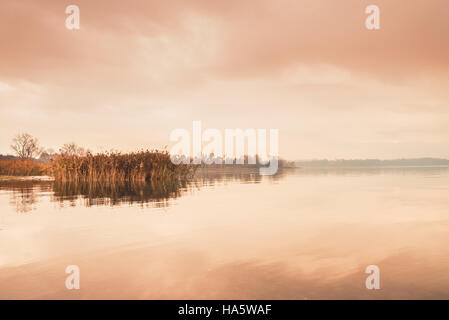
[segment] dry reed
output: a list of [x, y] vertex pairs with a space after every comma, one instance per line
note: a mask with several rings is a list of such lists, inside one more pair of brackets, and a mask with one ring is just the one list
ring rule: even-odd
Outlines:
[[116, 152], [103, 153], [94, 155], [89, 152], [86, 156], [66, 155], [60, 155], [54, 158], [50, 163], [48, 173], [58, 181], [100, 181], [104, 182], [125, 181], [158, 181], [183, 178], [186, 178], [193, 174], [195, 167], [191, 165], [182, 164], [176, 165], [171, 162], [169, 153], [165, 151], [161, 152], [156, 150], [152, 151], [146, 151], [124, 154]]
[[43, 163], [37, 161], [33, 159], [2, 159], [0, 162], [0, 175], [13, 176], [35, 176], [44, 175], [47, 169], [47, 165]]

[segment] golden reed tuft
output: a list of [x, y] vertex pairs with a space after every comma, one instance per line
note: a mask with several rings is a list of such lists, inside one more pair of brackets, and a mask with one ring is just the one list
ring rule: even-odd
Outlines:
[[107, 152], [94, 155], [90, 153], [84, 156], [68, 155], [58, 155], [49, 163], [48, 174], [54, 177], [58, 181], [101, 181], [105, 182], [124, 181], [158, 181], [182, 178], [186, 178], [194, 174], [195, 166], [186, 164], [182, 164], [176, 165], [172, 163], [168, 152], [155, 150], [151, 151], [147, 151], [123, 154], [118, 152]]

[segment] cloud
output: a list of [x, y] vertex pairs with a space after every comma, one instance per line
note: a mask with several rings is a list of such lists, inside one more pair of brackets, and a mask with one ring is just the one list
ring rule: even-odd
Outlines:
[[[198, 66], [197, 71], [212, 73], [217, 77], [229, 76], [242, 77], [274, 72], [300, 64], [323, 64], [387, 78], [416, 77], [424, 73], [447, 75], [449, 60], [449, 22], [446, 16], [449, 6], [445, 0], [410, 0], [405, 3], [380, 1], [381, 30], [369, 32], [365, 27], [365, 8], [374, 1], [347, 0], [344, 5], [337, 1], [314, 0], [273, 2], [265, 0], [256, 2], [164, 1], [130, 1], [125, 5], [119, 1], [78, 1], [81, 13], [81, 30], [73, 32], [65, 28], [65, 8], [69, 1], [8, 1], [1, 4], [0, 23], [2, 39], [8, 44], [1, 53], [2, 76], [25, 77], [36, 80], [60, 79], [73, 73], [77, 74], [92, 69], [104, 76], [114, 75], [121, 80], [132, 81], [132, 77], [140, 73], [140, 81], [145, 80], [142, 63], [159, 65], [155, 72], [164, 72], [163, 67]], [[204, 56], [209, 52], [208, 63], [204, 63]], [[166, 60], [161, 59], [160, 54], [166, 54]]]
[[[81, 30], [65, 29], [66, 8], [72, 1], [1, 1], [0, 6], [0, 36], [5, 44], [0, 52], [0, 112], [4, 120], [0, 144], [4, 153], [18, 126], [31, 129], [50, 144], [62, 144], [61, 139], [88, 141], [96, 145], [107, 145], [112, 141], [123, 141], [113, 147], [125, 149], [145, 143], [141, 133], [162, 137], [175, 127], [191, 125], [191, 120], [200, 119], [211, 127], [279, 127], [288, 141], [283, 145], [293, 157], [306, 134], [318, 138], [305, 147], [305, 151], [332, 157], [338, 148], [340, 157], [349, 152], [350, 141], [361, 154], [391, 149], [378, 144], [371, 146], [363, 141], [379, 141], [378, 132], [391, 132], [400, 137], [416, 137], [416, 132], [423, 132], [441, 142], [438, 148], [442, 150], [447, 141], [447, 111], [449, 76], [449, 21], [446, 17], [449, 5], [445, 0], [372, 1], [362, 0], [332, 1], [328, 0], [240, 1], [173, 0], [157, 1], [80, 0]], [[365, 7], [376, 3], [380, 8], [381, 30], [369, 32], [365, 27]], [[409, 144], [402, 149], [394, 146], [398, 153], [411, 156], [416, 148]], [[349, 113], [357, 135], [347, 127]], [[120, 137], [114, 136], [118, 125], [122, 126]], [[438, 128], [428, 125], [438, 119]], [[430, 150], [436, 146], [427, 145], [423, 150]], [[388, 121], [381, 115], [392, 115]], [[82, 134], [77, 131], [81, 127], [86, 128]], [[156, 144], [166, 145], [165, 139]]]

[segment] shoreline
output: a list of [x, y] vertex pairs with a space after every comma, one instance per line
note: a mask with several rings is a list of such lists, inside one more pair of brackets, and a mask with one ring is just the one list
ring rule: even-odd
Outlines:
[[0, 181], [52, 181], [56, 180], [52, 177], [48, 176], [1, 176], [0, 174]]

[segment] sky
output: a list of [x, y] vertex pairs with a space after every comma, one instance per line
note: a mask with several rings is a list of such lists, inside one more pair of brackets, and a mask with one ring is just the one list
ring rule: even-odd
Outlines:
[[[94, 151], [114, 149], [124, 151], [170, 147], [169, 132], [178, 128], [192, 129], [192, 121], [200, 120], [204, 128], [279, 129], [279, 154], [286, 159], [341, 158], [449, 157], [449, 2], [445, 0], [293, 0], [289, 1], [247, 0], [208, 1], [204, 0], [172, 1], [61, 0], [57, 1], [3, 0], [0, 4], [0, 154], [13, 153], [9, 146], [16, 133], [27, 132], [38, 138], [42, 146], [57, 150], [62, 144], [73, 141]], [[377, 5], [380, 9], [380, 30], [368, 30], [365, 26], [367, 5]], [[66, 29], [66, 7], [75, 3], [80, 8], [80, 30]]]

